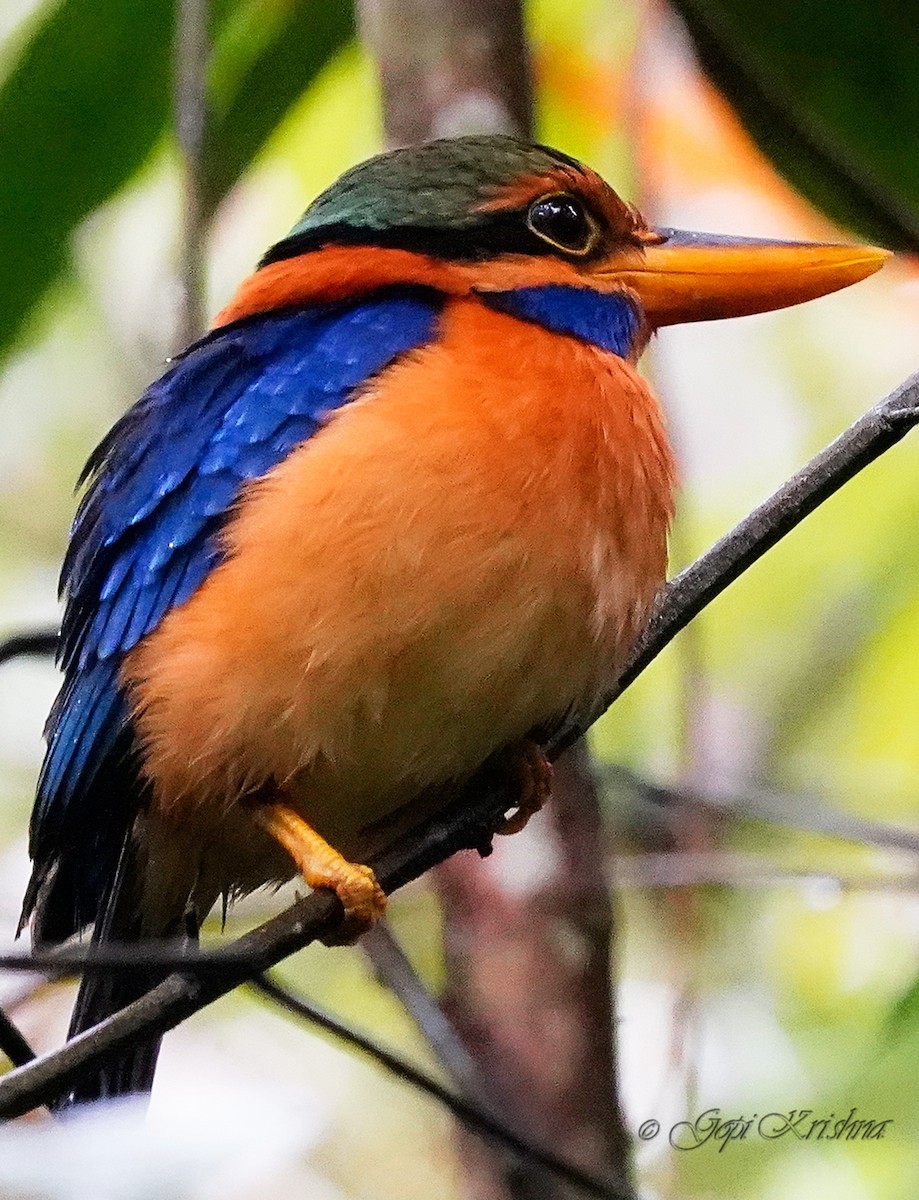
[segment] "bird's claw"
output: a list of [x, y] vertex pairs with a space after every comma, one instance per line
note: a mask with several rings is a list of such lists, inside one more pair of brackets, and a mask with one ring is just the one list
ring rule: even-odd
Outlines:
[[315, 876], [308, 881], [313, 888], [325, 887], [333, 890], [342, 904], [345, 911], [344, 919], [334, 932], [322, 940], [328, 945], [351, 945], [380, 918], [385, 914], [387, 898], [370, 867], [362, 864], [354, 864], [343, 860], [343, 866], [335, 871], [334, 876], [324, 880]]
[[513, 810], [494, 831], [498, 834], [504, 836], [519, 832], [526, 826], [532, 816], [539, 812], [551, 796], [553, 768], [539, 746], [533, 741], [527, 740], [510, 747], [505, 753], [506, 769], [510, 785], [517, 791]]
[[260, 805], [255, 811], [256, 820], [291, 856], [305, 882], [313, 889], [331, 889], [344, 907], [344, 921], [324, 940], [329, 944], [351, 944], [385, 913], [387, 899], [371, 868], [362, 864], [351, 863], [329, 844], [293, 808], [281, 802]]

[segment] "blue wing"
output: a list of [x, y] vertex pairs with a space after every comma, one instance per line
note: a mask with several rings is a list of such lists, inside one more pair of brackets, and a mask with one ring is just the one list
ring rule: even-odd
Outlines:
[[57, 917], [43, 922], [45, 936], [56, 941], [91, 918], [137, 807], [123, 791], [137, 785], [130, 719], [117, 676], [124, 655], [198, 588], [222, 557], [219, 533], [244, 483], [267, 473], [320, 427], [326, 414], [347, 402], [355, 389], [406, 352], [433, 338], [439, 305], [434, 297], [405, 289], [352, 304], [266, 314], [221, 328], [185, 352], [111, 431], [92, 456], [83, 475], [91, 480], [75, 519], [60, 582], [66, 600], [60, 655], [66, 679], [46, 725], [47, 748], [32, 819], [31, 848], [35, 869], [26, 905], [27, 916], [48, 876], [54, 875]]

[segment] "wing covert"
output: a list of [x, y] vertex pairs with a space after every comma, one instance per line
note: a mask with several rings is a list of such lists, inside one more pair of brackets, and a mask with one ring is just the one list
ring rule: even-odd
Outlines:
[[[245, 483], [265, 474], [316, 432], [328, 414], [348, 401], [359, 387], [399, 357], [433, 338], [440, 305], [433, 295], [402, 289], [350, 304], [267, 314], [216, 330], [180, 356], [116, 424], [89, 460], [83, 478], [90, 480], [76, 515], [60, 581], [65, 603], [60, 656], [66, 679], [45, 728], [48, 748], [39, 781], [30, 837], [36, 873], [30, 895], [62, 855], [84, 851], [112, 828], [120, 848], [130, 804], [102, 784], [114, 763], [131, 752], [129, 713], [117, 679], [123, 656], [197, 589], [222, 558], [220, 532]], [[76, 907], [91, 909], [92, 894]]]

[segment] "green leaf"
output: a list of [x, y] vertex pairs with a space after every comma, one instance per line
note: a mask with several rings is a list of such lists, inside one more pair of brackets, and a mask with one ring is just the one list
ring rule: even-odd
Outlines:
[[[130, 178], [171, 125], [174, 0], [147, 0], [142, 5], [118, 0], [64, 0], [37, 30], [0, 91], [0, 355], [11, 348], [28, 315], [67, 264], [70, 236], [76, 226]], [[354, 33], [352, 6], [339, 0], [258, 0], [248, 4], [223, 0], [213, 10], [216, 46], [211, 80], [215, 111], [206, 142], [202, 187], [211, 213], [317, 73]], [[239, 35], [247, 20], [257, 26], [250, 38]]]
[[212, 117], [203, 157], [203, 195], [205, 211], [212, 212], [292, 106], [324, 66], [354, 35], [353, 6], [340, 0], [300, 0], [289, 7], [286, 17], [239, 78], [232, 100]]
[[901, 0], [775, 0], [767, 5], [750, 5], [747, 0], [672, 0], [691, 33], [704, 70], [737, 110], [749, 133], [787, 179], [835, 221], [893, 249], [919, 251], [919, 158], [912, 133], [919, 127], [919, 89], [916, 85], [916, 64], [919, 59], [919, 23]]
[[151, 0], [139, 5], [117, 0], [65, 0], [36, 31], [0, 92], [0, 347], [6, 347], [20, 330], [23, 320], [66, 264], [70, 230], [142, 164], [163, 127], [169, 108], [169, 64], [173, 10], [170, 0]]

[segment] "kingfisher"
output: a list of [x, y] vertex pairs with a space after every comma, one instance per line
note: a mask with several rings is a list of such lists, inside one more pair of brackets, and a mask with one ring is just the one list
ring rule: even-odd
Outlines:
[[[93, 926], [96, 941], [181, 937], [222, 900], [295, 877], [339, 895], [353, 937], [382, 914], [387, 901], [366, 860], [493, 759], [517, 782], [501, 833], [518, 830], [548, 794], [550, 770], [538, 746], [559, 723], [589, 709], [620, 672], [665, 578], [668, 529], [674, 506], [674, 465], [658, 403], [635, 365], [653, 332], [664, 325], [762, 312], [814, 298], [871, 275], [887, 255], [873, 248], [729, 238], [652, 227], [597, 174], [562, 152], [505, 135], [443, 139], [375, 156], [343, 174], [264, 257], [204, 337], [176, 357], [91, 454], [62, 572], [61, 690], [50, 714], [30, 833], [33, 872], [22, 911], [37, 944], [58, 943]], [[157, 1045], [136, 1046], [77, 1084], [68, 1102], [145, 1090], [151, 1083]], [[70, 1027], [75, 1035], [139, 994], [150, 980], [95, 974], [84, 979]]]

